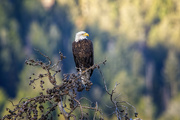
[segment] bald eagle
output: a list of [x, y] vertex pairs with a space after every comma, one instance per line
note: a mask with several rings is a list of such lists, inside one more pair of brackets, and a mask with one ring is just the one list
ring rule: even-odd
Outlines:
[[89, 35], [89, 34], [84, 31], [79, 31], [81, 32], [76, 33], [75, 40], [72, 44], [72, 50], [75, 63], [77, 71], [80, 73], [81, 77], [81, 78], [83, 85], [86, 85], [87, 81], [90, 80], [91, 74], [92, 76], [93, 70], [91, 69], [86, 72], [87, 73], [82, 74], [82, 72], [91, 67], [91, 65], [92, 67], [94, 63], [93, 46], [92, 41], [88, 39]]

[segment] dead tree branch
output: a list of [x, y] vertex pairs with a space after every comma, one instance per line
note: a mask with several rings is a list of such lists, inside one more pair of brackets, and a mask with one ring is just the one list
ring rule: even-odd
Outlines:
[[[48, 64], [42, 61], [31, 59], [27, 59], [25, 62], [27, 65], [35, 67], [41, 67], [45, 72], [46, 73], [41, 73], [37, 75], [34, 72], [29, 78], [30, 80], [29, 85], [36, 89], [35, 81], [36, 82], [40, 81], [40, 86], [41, 90], [42, 90], [38, 96], [31, 98], [21, 99], [18, 104], [15, 105], [12, 101], [10, 101], [15, 109], [10, 110], [12, 109], [7, 108], [8, 114], [4, 116], [3, 116], [2, 120], [11, 119], [27, 119], [40, 120], [49, 119], [47, 118], [53, 119], [52, 112], [59, 108], [60, 114], [57, 115], [59, 116], [63, 115], [65, 119], [68, 120], [71, 118], [75, 119], [74, 120], [78, 119], [75, 111], [80, 111], [80, 118], [81, 120], [86, 119], [86, 117], [88, 113], [84, 111], [86, 109], [94, 111], [94, 114], [93, 119], [95, 120], [97, 116], [99, 116], [99, 120], [104, 120], [102, 111], [99, 107], [97, 101], [94, 107], [92, 104], [94, 102], [92, 102], [88, 99], [84, 97], [78, 98], [77, 96], [78, 92], [82, 92], [84, 89], [84, 87], [81, 80], [80, 79], [84, 73], [85, 74], [89, 70], [98, 68], [98, 70], [99, 70], [103, 80], [106, 93], [110, 96], [110, 101], [112, 102], [113, 106], [110, 107], [114, 109], [113, 112], [117, 117], [119, 120], [123, 118], [127, 120], [128, 116], [127, 111], [123, 117], [123, 112], [128, 110], [121, 109], [119, 108], [127, 107], [122, 105], [122, 103], [125, 103], [135, 109], [135, 107], [125, 101], [116, 101], [120, 95], [114, 98], [114, 94], [116, 89], [119, 84], [116, 84], [113, 90], [109, 91], [107, 87], [106, 82], [104, 78], [100, 69], [100, 65], [106, 63], [106, 60], [97, 64], [95, 64], [81, 73], [82, 74], [78, 73], [64, 74], [60, 84], [57, 84], [57, 83], [56, 79], [57, 75], [61, 73], [61, 66], [63, 65], [59, 65], [65, 58], [61, 52], [59, 52], [60, 58], [57, 62], [58, 63], [53, 64], [50, 58], [42, 53], [38, 50], [35, 50], [41, 55], [48, 60]], [[87, 88], [89, 88], [85, 90], [89, 90], [93, 84], [90, 80], [87, 83]], [[45, 82], [46, 84], [51, 83], [53, 87], [49, 88], [45, 88], [44, 86]], [[82, 100], [86, 100], [89, 105], [90, 106], [83, 105], [81, 101]], [[45, 104], [49, 104], [49, 108], [45, 108]], [[48, 79], [48, 81], [44, 81], [44, 77]], [[68, 97], [68, 100], [64, 99]], [[59, 68], [57, 69], [54, 68]]]

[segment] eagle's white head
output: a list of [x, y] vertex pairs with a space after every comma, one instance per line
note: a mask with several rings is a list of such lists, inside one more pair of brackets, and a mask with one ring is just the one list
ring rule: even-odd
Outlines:
[[86, 38], [89, 37], [89, 34], [84, 31], [79, 31], [81, 32], [76, 33], [75, 40], [75, 42], [77, 42], [84, 39], [88, 39]]

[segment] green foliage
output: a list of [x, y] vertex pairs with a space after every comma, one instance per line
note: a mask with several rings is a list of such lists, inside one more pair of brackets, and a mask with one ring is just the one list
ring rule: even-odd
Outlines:
[[178, 89], [180, 85], [179, 82], [180, 71], [179, 67], [179, 63], [176, 53], [172, 50], [170, 50], [166, 61], [164, 72], [165, 79], [168, 85], [170, 86], [171, 94], [173, 97], [178, 95], [178, 91], [179, 91]]
[[42, 4], [41, 5], [40, 1], [34, 0], [28, 1], [30, 0], [24, 0], [21, 2], [19, 3], [22, 3], [23, 7], [23, 10], [24, 8], [29, 15], [34, 15], [32, 14], [36, 15], [36, 14], [40, 15], [44, 15], [44, 10]]
[[151, 120], [155, 119], [153, 115], [156, 113], [154, 113], [155, 111], [155, 106], [152, 101], [152, 98], [149, 96], [144, 96], [140, 98], [140, 101], [139, 101], [137, 110], [139, 111], [139, 115], [141, 115], [139, 117], [144, 119]]
[[159, 119], [160, 120], [170, 119], [173, 120], [179, 120], [179, 112], [178, 112], [180, 109], [180, 104], [179, 103], [180, 97], [179, 93], [174, 99], [172, 99], [168, 105], [167, 109], [162, 115]]
[[0, 112], [2, 108], [5, 107], [4, 104], [6, 102], [7, 98], [6, 93], [5, 94], [4, 90], [0, 89], [0, 99], [1, 97], [0, 102], [0, 109], [1, 107]]
[[[118, 90], [123, 95], [119, 99], [123, 100], [124, 99], [134, 105], [140, 112], [142, 116], [141, 119], [176, 119], [176, 111], [173, 115], [171, 106], [179, 106], [178, 101], [179, 98], [176, 99], [180, 91], [179, 59], [180, 53], [180, 4], [179, 0], [124, 0], [106, 0], [102, 1], [98, 0], [77, 0], [73, 1], [61, 0], [52, 1], [52, 6], [46, 8], [43, 0], [25, 0], [13, 2], [9, 0], [2, 0], [0, 6], [0, 69], [2, 77], [0, 81], [0, 85], [1, 91], [5, 91], [0, 95], [8, 98], [13, 96], [15, 101], [26, 96], [26, 91], [32, 91], [28, 87], [27, 78], [27, 71], [32, 71], [25, 67], [23, 62], [27, 56], [32, 56], [33, 50], [34, 48], [38, 49], [56, 60], [58, 56], [54, 55], [60, 50], [63, 51], [64, 55], [67, 56], [67, 62], [64, 62], [63, 71], [70, 73], [75, 70], [71, 50], [71, 44], [77, 31], [85, 30], [89, 33], [94, 45], [95, 64], [103, 60], [106, 58], [108, 62], [102, 71], [107, 82], [107, 85], [112, 88], [115, 83], [120, 83]], [[94, 90], [95, 94], [91, 93], [90, 97], [93, 97], [93, 101], [100, 101], [102, 97], [104, 100], [104, 104], [109, 104], [103, 92], [102, 82], [100, 82], [98, 73], [94, 71], [92, 81], [94, 85]], [[147, 79], [149, 78], [148, 67], [149, 62], [153, 64], [154, 70], [150, 77], [152, 78], [151, 83], [152, 86], [150, 94], [147, 89]], [[156, 93], [163, 95], [160, 91], [167, 90], [167, 99], [164, 95], [165, 99], [157, 99]], [[2, 105], [9, 105], [11, 104], [3, 99], [0, 103], [0, 113], [2, 113]], [[164, 103], [163, 107], [158, 109], [158, 103]]]
[[[43, 29], [37, 22], [33, 22], [31, 25], [30, 31], [30, 35], [29, 35], [31, 42], [31, 43], [35, 48], [39, 48], [41, 51], [45, 51], [47, 53], [49, 50], [49, 41], [47, 37], [47, 35]], [[51, 53], [50, 51], [49, 53]]]

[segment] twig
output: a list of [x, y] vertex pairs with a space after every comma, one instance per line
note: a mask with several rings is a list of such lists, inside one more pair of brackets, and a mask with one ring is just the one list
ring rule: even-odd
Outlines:
[[34, 48], [34, 50], [38, 52], [43, 56], [48, 59], [49, 63], [48, 66], [52, 64], [51, 59], [47, 56], [39, 51], [39, 50]]
[[95, 116], [96, 116], [98, 109], [98, 105], [96, 101], [95, 113], [94, 114], [93, 120], [95, 120]]
[[103, 80], [106, 92], [107, 93], [110, 95], [111, 95], [108, 91], [108, 89], [106, 83], [106, 82], [102, 73], [100, 69], [98, 67], [98, 69]]
[[58, 102], [58, 105], [60, 110], [65, 118], [65, 120], [69, 120], [69, 116], [67, 112], [65, 111], [63, 107], [63, 102], [62, 104], [63, 100], [62, 102], [62, 97], [61, 98], [60, 97], [61, 101]]
[[80, 108], [81, 114], [81, 119], [83, 119], [83, 112], [81, 104], [77, 99], [73, 98], [73, 100], [75, 100], [78, 104]]

